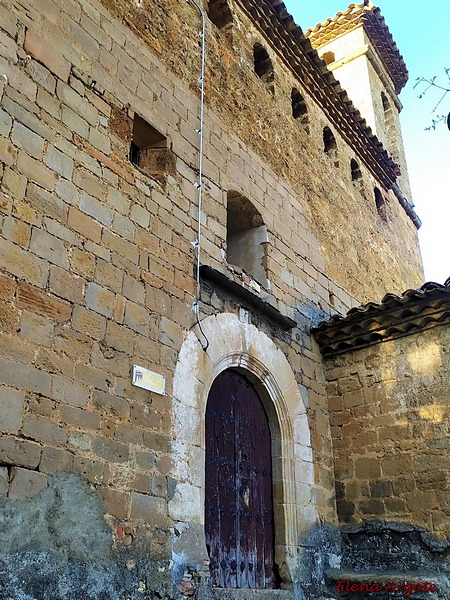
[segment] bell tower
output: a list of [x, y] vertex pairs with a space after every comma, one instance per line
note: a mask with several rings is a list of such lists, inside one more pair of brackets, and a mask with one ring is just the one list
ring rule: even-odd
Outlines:
[[332, 72], [372, 130], [399, 168], [398, 185], [407, 200], [411, 203], [411, 194], [399, 118], [402, 105], [398, 97], [408, 78], [408, 71], [378, 7], [367, 0], [360, 4], [351, 4], [348, 9], [307, 31], [306, 35], [313, 46]]

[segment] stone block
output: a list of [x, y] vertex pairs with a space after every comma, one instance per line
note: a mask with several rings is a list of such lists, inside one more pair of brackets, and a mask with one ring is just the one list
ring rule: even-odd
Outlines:
[[80, 116], [70, 108], [63, 105], [62, 110], [62, 123], [68, 128], [75, 133], [82, 139], [87, 139], [89, 131], [89, 124]]
[[125, 308], [124, 323], [133, 330], [144, 335], [148, 334], [148, 311], [143, 307], [127, 299]]
[[370, 492], [372, 498], [381, 498], [388, 497], [392, 496], [393, 491], [392, 490], [392, 484], [388, 481], [379, 480], [377, 481], [370, 481]]
[[382, 457], [381, 461], [382, 471], [384, 477], [394, 477], [403, 476], [407, 473], [412, 473], [412, 457], [404, 454], [396, 454], [394, 455], [389, 455]]
[[112, 488], [106, 487], [102, 487], [97, 490], [103, 495], [105, 508], [107, 513], [112, 515], [117, 519], [123, 520], [128, 519], [131, 501], [131, 494]]
[[0, 274], [0, 299], [5, 300], [12, 300], [16, 291], [17, 284], [15, 280], [9, 276], [5, 274]]
[[355, 476], [359, 479], [363, 479], [372, 480], [379, 479], [381, 475], [381, 464], [379, 458], [360, 458], [355, 460]]
[[109, 226], [112, 220], [113, 215], [113, 211], [105, 204], [100, 201], [95, 197], [91, 196], [84, 192], [82, 192], [80, 197], [79, 206], [80, 210], [84, 213], [92, 217], [104, 225]]
[[124, 354], [110, 348], [104, 344], [98, 344], [94, 343], [92, 353], [91, 361], [93, 366], [102, 370], [106, 373], [120, 377], [125, 378], [130, 376], [131, 367], [129, 363], [129, 358]]
[[107, 323], [107, 328], [105, 340], [108, 346], [130, 355], [133, 353], [134, 338], [135, 336], [134, 332], [127, 327], [113, 322], [112, 320]]
[[365, 515], [372, 515], [379, 516], [384, 514], [384, 505], [382, 501], [375, 499], [364, 501], [359, 504], [359, 508], [361, 512]]
[[363, 393], [361, 389], [357, 390], [344, 392], [343, 397], [344, 407], [349, 408], [355, 407], [364, 404], [364, 398]]
[[129, 461], [129, 446], [120, 442], [99, 436], [97, 436], [93, 439], [92, 450], [96, 455], [105, 460], [112, 463], [124, 463]]
[[164, 182], [168, 174], [174, 176], [176, 172], [176, 156], [172, 151], [166, 148], [150, 148], [140, 150], [139, 161], [139, 166], [145, 173], [159, 181]]
[[25, 283], [19, 283], [17, 294], [18, 305], [27, 310], [49, 318], [59, 323], [67, 322], [71, 318], [72, 309], [71, 305], [67, 302], [53, 297], [32, 286]]
[[65, 404], [77, 407], [84, 407], [87, 403], [89, 399], [89, 388], [82, 383], [67, 378], [62, 375], [53, 375], [52, 382], [52, 397], [56, 400]]
[[2, 497], [6, 497], [8, 492], [9, 486], [9, 475], [7, 467], [2, 466], [1, 468], [0, 466], [0, 498]]
[[129, 403], [126, 399], [95, 389], [92, 395], [92, 405], [102, 414], [109, 417], [120, 419], [125, 419], [129, 418], [130, 412], [130, 408]]
[[95, 283], [89, 283], [86, 289], [85, 299], [87, 308], [92, 310], [111, 319], [113, 312], [113, 308], [115, 299], [115, 295], [109, 290]]
[[34, 229], [32, 233], [30, 247], [31, 252], [42, 258], [67, 270], [69, 269], [69, 264], [67, 252], [63, 241], [50, 234], [42, 230]]
[[6, 333], [11, 333], [16, 332], [19, 318], [19, 314], [14, 305], [12, 305], [3, 301], [0, 301], [0, 331], [4, 331]]
[[151, 431], [143, 431], [143, 442], [144, 446], [151, 450], [156, 452], [169, 453], [171, 450], [171, 439], [167, 436], [163, 434], [157, 432]]
[[109, 155], [111, 151], [111, 145], [110, 140], [108, 136], [102, 133], [97, 129], [91, 126], [89, 133], [88, 139], [92, 146], [96, 148], [104, 154]]
[[94, 484], [100, 484], [104, 482], [105, 478], [105, 463], [100, 461], [94, 460], [81, 456], [75, 456], [73, 462], [73, 469], [84, 477], [90, 482]]
[[39, 97], [39, 92], [44, 93], [54, 94], [56, 87], [56, 79], [46, 67], [42, 65], [38, 62], [34, 60], [28, 60], [25, 69], [30, 78], [38, 85], [38, 95]]
[[70, 452], [58, 448], [48, 447], [44, 447], [42, 450], [42, 455], [39, 467], [40, 471], [44, 473], [51, 474], [58, 472], [69, 472], [72, 470], [73, 462], [73, 456]]
[[58, 81], [57, 86], [57, 96], [60, 98], [61, 102], [67, 106], [90, 125], [94, 126], [97, 124], [98, 116], [98, 110], [93, 106], [83, 97], [79, 94], [70, 86]]
[[11, 139], [15, 146], [24, 150], [32, 156], [33, 158], [40, 159], [42, 156], [44, 144], [44, 139], [40, 136], [20, 123], [16, 122], [12, 130]]
[[15, 164], [17, 153], [17, 151], [8, 139], [4, 138], [0, 138], [0, 161], [6, 165], [11, 166]]
[[2, 135], [6, 137], [8, 136], [12, 126], [12, 120], [9, 114], [5, 112], [6, 111], [0, 109], [0, 135]]
[[33, 416], [27, 414], [24, 416], [22, 430], [23, 435], [42, 443], [50, 445], [64, 445], [67, 441], [67, 433], [65, 429], [52, 421], [46, 419]]
[[152, 429], [161, 430], [165, 417], [164, 412], [155, 410], [151, 405], [136, 403], [132, 403], [130, 417], [132, 423], [141, 427]]
[[170, 346], [170, 347], [178, 350], [181, 346], [184, 339], [185, 334], [182, 328], [178, 324], [171, 320], [165, 317], [161, 317], [160, 324], [160, 330], [159, 341], [163, 344]]
[[108, 191], [107, 200], [108, 204], [109, 204], [122, 214], [127, 214], [129, 210], [130, 206], [130, 200], [120, 191], [111, 187], [110, 187]]
[[135, 232], [136, 228], [133, 222], [129, 219], [118, 213], [115, 213], [112, 224], [112, 230], [119, 235], [131, 242], [133, 242], [135, 238]]
[[397, 498], [384, 498], [384, 502], [386, 510], [386, 515], [389, 519], [391, 514], [403, 514], [406, 512], [407, 508], [405, 501], [401, 499]]
[[119, 255], [134, 265], [138, 264], [139, 258], [139, 249], [136, 245], [105, 229], [102, 237], [102, 241], [106, 247]]
[[50, 146], [47, 151], [44, 157], [44, 162], [51, 170], [59, 175], [64, 178], [70, 180], [72, 177], [74, 167], [74, 163], [73, 159], [57, 149], [53, 146]]
[[140, 226], [145, 229], [149, 227], [151, 215], [149, 211], [143, 207], [135, 203], [132, 207], [130, 215], [131, 220]]
[[95, 280], [98, 284], [108, 288], [117, 293], [121, 293], [122, 289], [124, 274], [122, 270], [116, 267], [106, 260], [99, 259], [96, 261], [95, 276]]
[[[2, 103], [5, 110], [14, 118], [42, 137], [47, 140], [53, 140], [55, 136], [54, 132], [38, 118], [33, 113], [33, 111], [27, 110], [9, 98], [4, 96]], [[30, 162], [32, 163], [27, 163], [30, 167], [35, 161]]]
[[143, 305], [145, 300], [145, 287], [143, 283], [128, 275], [124, 273], [123, 286], [123, 295], [130, 300], [138, 304]]
[[48, 217], [55, 219], [61, 223], [65, 224], [67, 220], [68, 208], [65, 202], [53, 194], [29, 182], [26, 192], [26, 198], [28, 203], [37, 211], [43, 213]]
[[[140, 492], [146, 494], [151, 494], [151, 479], [148, 473], [136, 473], [133, 479], [131, 486], [134, 491]], [[157, 493], [152, 495], [158, 495]]]
[[167, 514], [167, 507], [165, 499], [162, 498], [135, 492], [131, 494], [131, 500], [130, 519], [135, 520], [142, 520], [151, 528], [158, 527], [163, 528], [168, 526], [169, 520]]
[[23, 410], [25, 398], [25, 393], [22, 391], [18, 391], [4, 386], [0, 386], [0, 403], [1, 407], [0, 416], [0, 431], [8, 433], [17, 433], [21, 427], [23, 415]]
[[[27, 180], [25, 176], [10, 168], [5, 168], [2, 184], [2, 189], [17, 201], [24, 198], [27, 187]], [[1, 201], [0, 206], [1, 208]]]
[[155, 477], [155, 476], [151, 478], [150, 487], [152, 495], [163, 498], [167, 498], [168, 492], [167, 477]]
[[105, 201], [107, 193], [107, 187], [104, 181], [95, 174], [83, 168], [79, 168], [74, 173], [73, 182], [77, 187], [86, 192], [89, 196], [93, 196], [99, 200]]
[[57, 266], [50, 266], [49, 286], [49, 290], [54, 294], [71, 302], [81, 304], [84, 297], [85, 279], [71, 273]]
[[97, 340], [101, 340], [104, 338], [106, 330], [106, 318], [99, 314], [77, 305], [75, 305], [73, 309], [73, 314], [72, 325], [75, 330]]
[[142, 429], [133, 425], [123, 424], [119, 424], [115, 432], [115, 439], [122, 442], [135, 445], [142, 445], [142, 435], [143, 433]]
[[54, 189], [55, 185], [55, 174], [43, 164], [29, 156], [23, 151], [19, 151], [17, 166], [18, 170], [22, 173], [31, 181], [50, 191]]
[[50, 396], [51, 380], [50, 374], [29, 366], [7, 360], [0, 359], [0, 381], [6, 385], [13, 387], [34, 391], [42, 394], [46, 396]]
[[58, 49], [53, 46], [50, 42], [39, 36], [37, 32], [30, 28], [28, 28], [25, 38], [25, 51], [33, 56], [37, 60], [42, 63], [53, 73], [63, 81], [67, 82], [69, 77], [71, 66], [69, 62], [65, 60]]
[[16, 439], [12, 437], [5, 436], [0, 438], [0, 463], [24, 466], [31, 469], [35, 469], [39, 464], [41, 457], [41, 453], [42, 447], [38, 444], [29, 440], [20, 439]]
[[48, 480], [45, 474], [18, 467], [13, 467], [11, 470], [8, 497], [11, 498], [31, 498], [37, 494], [48, 486]]
[[86, 410], [71, 406], [63, 406], [60, 411], [61, 419], [65, 424], [79, 427], [84, 430], [88, 429], [95, 430], [101, 430], [101, 419], [99, 415]]

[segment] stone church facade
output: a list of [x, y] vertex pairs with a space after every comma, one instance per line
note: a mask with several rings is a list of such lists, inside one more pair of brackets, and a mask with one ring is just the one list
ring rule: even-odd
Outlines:
[[[398, 118], [401, 105], [397, 96], [408, 78], [404, 62], [378, 8], [369, 3], [357, 4], [304, 34], [279, 0], [66, 0], [6, 0], [0, 4], [0, 503], [1, 509], [0, 594], [7, 599], [162, 598], [338, 598], [336, 579], [354, 580], [358, 571], [401, 571], [412, 577], [427, 570], [437, 581], [439, 597], [445, 598], [449, 526], [448, 435], [448, 356], [449, 284], [424, 286], [417, 234], [420, 223], [412, 204]], [[261, 414], [259, 448], [252, 418], [239, 408], [248, 394]], [[388, 544], [393, 540], [407, 551], [397, 564]], [[366, 550], [372, 544], [384, 549], [373, 563]], [[219, 486], [209, 485], [214, 474], [226, 473]]]

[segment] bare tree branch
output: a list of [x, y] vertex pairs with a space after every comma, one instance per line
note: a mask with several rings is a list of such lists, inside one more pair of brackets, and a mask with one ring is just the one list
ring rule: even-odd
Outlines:
[[[450, 68], [444, 68], [445, 73], [448, 80], [448, 84], [440, 85], [442, 84], [436, 82], [437, 75], [430, 78], [418, 77], [414, 86], [413, 90], [419, 86], [426, 85], [417, 98], [422, 99], [428, 91], [432, 88], [438, 89], [443, 91], [443, 93], [434, 107], [431, 112], [435, 113], [437, 109], [443, 101], [446, 96], [450, 93]], [[447, 115], [436, 115], [436, 118], [433, 119], [431, 125], [425, 128], [425, 130], [434, 130], [439, 123], [447, 119]]]

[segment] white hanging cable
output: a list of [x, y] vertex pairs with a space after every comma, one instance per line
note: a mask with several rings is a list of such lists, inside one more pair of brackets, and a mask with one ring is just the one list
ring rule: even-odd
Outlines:
[[202, 26], [201, 30], [198, 34], [201, 40], [201, 72], [198, 81], [200, 88], [200, 103], [199, 126], [197, 130], [199, 137], [198, 179], [194, 184], [197, 190], [198, 206], [198, 225], [197, 238], [193, 244], [196, 254], [196, 296], [193, 304], [193, 308], [197, 324], [205, 343], [201, 343], [204, 351], [209, 347], [209, 341], [202, 328], [199, 315], [199, 306], [201, 289], [200, 280], [201, 234], [202, 201], [203, 173], [203, 134], [204, 112], [204, 87], [205, 65], [206, 39], [205, 41], [205, 16], [203, 10], [195, 0], [186, 0], [194, 4], [198, 11], [201, 17]]

